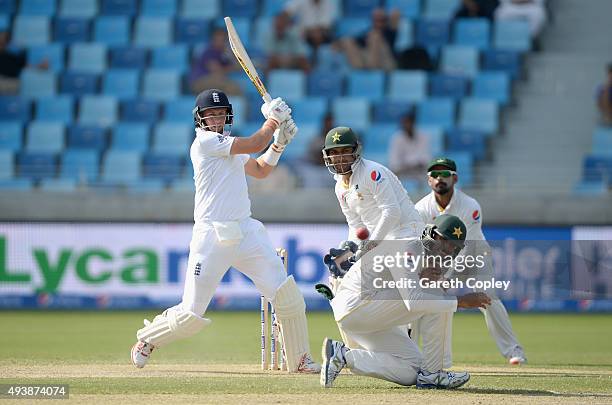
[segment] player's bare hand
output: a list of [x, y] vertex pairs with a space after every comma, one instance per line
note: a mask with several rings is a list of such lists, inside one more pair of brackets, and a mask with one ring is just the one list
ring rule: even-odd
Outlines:
[[474, 293], [469, 293], [463, 296], [457, 297], [457, 303], [458, 308], [485, 308], [491, 304], [491, 298], [487, 294], [480, 292], [476, 292]]
[[268, 103], [264, 103], [261, 107], [261, 111], [265, 119], [271, 119], [277, 122], [279, 125], [285, 121], [290, 118], [291, 110], [284, 100], [281, 98], [275, 98]]

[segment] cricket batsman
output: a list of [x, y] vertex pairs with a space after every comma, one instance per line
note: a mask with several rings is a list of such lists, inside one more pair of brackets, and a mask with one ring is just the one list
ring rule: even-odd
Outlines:
[[[489, 306], [490, 300], [485, 293], [472, 293], [459, 297], [447, 296], [444, 290], [434, 285], [429, 287], [427, 282], [438, 280], [442, 273], [441, 265], [430, 267], [428, 258], [455, 258], [464, 245], [467, 229], [461, 220], [451, 215], [441, 215], [425, 228], [420, 239], [384, 241], [361, 257], [344, 275], [330, 302], [336, 322], [349, 338], [357, 343], [358, 347], [349, 347], [342, 342], [325, 338], [322, 349], [323, 363], [320, 378], [321, 386], [331, 387], [342, 369], [346, 367], [354, 374], [373, 377], [407, 386], [416, 384], [420, 388], [435, 388], [448, 389], [457, 388], [468, 382], [470, 375], [466, 372], [452, 372], [443, 370], [451, 366], [452, 315], [459, 308], [472, 308]], [[413, 262], [414, 267], [385, 263], [391, 281], [407, 283], [408, 287], [399, 287], [379, 288], [383, 273], [376, 267], [377, 257], [392, 258], [397, 252], [412, 258], [419, 257], [423, 260]], [[407, 333], [406, 325], [420, 319], [423, 336], [423, 353]], [[390, 296], [389, 291], [398, 293]]]
[[[232, 106], [223, 90], [209, 89], [197, 95], [193, 112], [196, 130], [190, 153], [194, 171], [195, 191], [194, 225], [185, 279], [185, 286], [181, 303], [156, 316], [152, 322], [145, 320], [145, 326], [136, 332], [137, 340], [131, 351], [132, 363], [139, 368], [144, 367], [150, 358], [152, 351], [180, 339], [192, 336], [212, 323], [204, 315], [218, 284], [228, 269], [233, 266], [251, 279], [257, 288], [274, 306], [283, 336], [288, 372], [319, 373], [320, 365], [311, 360], [304, 300], [292, 276], [287, 276], [262, 223], [252, 218], [245, 175], [263, 179], [272, 172], [285, 148], [296, 134], [298, 129], [291, 117], [291, 109], [282, 99], [276, 98], [260, 107], [266, 121], [259, 130], [249, 137], [230, 137], [233, 120]], [[267, 150], [255, 160], [249, 156]]]
[[[416, 208], [421, 215], [423, 221], [428, 222], [444, 214], [451, 214], [457, 216], [467, 225], [469, 238], [463, 254], [475, 257], [481, 255], [486, 258], [484, 268], [478, 268], [468, 269], [460, 273], [455, 272], [450, 277], [457, 277], [461, 278], [474, 277], [480, 279], [489, 280], [493, 278], [494, 272], [492, 262], [491, 250], [482, 232], [482, 212], [479, 203], [474, 199], [455, 187], [458, 180], [456, 164], [453, 160], [442, 157], [431, 161], [427, 169], [428, 183], [433, 191], [424, 197], [416, 204]], [[528, 362], [523, 349], [515, 335], [507, 312], [502, 302], [493, 295], [492, 303], [486, 308], [481, 308], [489, 332], [494, 339], [501, 354], [513, 365], [520, 365]], [[419, 328], [418, 324], [412, 324], [412, 336], [418, 340]], [[486, 291], [491, 295], [491, 290]]]

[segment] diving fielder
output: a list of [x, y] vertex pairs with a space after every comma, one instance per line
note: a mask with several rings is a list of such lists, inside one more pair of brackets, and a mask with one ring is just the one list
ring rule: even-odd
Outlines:
[[[249, 137], [230, 137], [233, 114], [228, 98], [221, 90], [211, 89], [198, 94], [193, 112], [197, 134], [189, 151], [194, 170], [195, 194], [194, 225], [186, 274], [184, 292], [181, 303], [156, 316], [152, 322], [145, 320], [145, 326], [137, 331], [137, 343], [132, 347], [131, 358], [135, 366], [141, 368], [147, 363], [153, 350], [179, 339], [192, 336], [212, 322], [203, 316], [223, 275], [231, 265], [250, 278], [258, 289], [274, 306], [284, 341], [288, 372], [318, 373], [321, 367], [313, 361], [310, 354], [304, 300], [292, 276], [287, 276], [262, 223], [252, 218], [245, 175], [264, 179], [277, 164], [284, 149], [298, 131], [290, 115], [291, 110], [283, 100], [278, 98], [264, 104], [261, 109], [266, 120], [260, 129]], [[267, 147], [267, 151], [255, 160], [248, 155], [262, 151]], [[275, 141], [268, 147], [273, 137]]]
[[[463, 254], [475, 256], [486, 254], [486, 266], [481, 269], [473, 268], [459, 274], [455, 272], [451, 277], [457, 277], [461, 278], [472, 277], [489, 280], [493, 277], [494, 272], [492, 264], [491, 250], [482, 232], [482, 212], [478, 202], [455, 187], [458, 180], [456, 165], [453, 160], [443, 157], [432, 160], [428, 166], [428, 183], [433, 191], [423, 198], [416, 204], [416, 208], [422, 217], [423, 221], [428, 222], [442, 214], [449, 214], [456, 215], [467, 225], [469, 238]], [[501, 300], [493, 298], [491, 305], [480, 311], [484, 314], [487, 328], [494, 339], [501, 354], [512, 364], [517, 365], [524, 364], [527, 360], [523, 349], [514, 334], [508, 314]], [[418, 340], [419, 324], [412, 324], [412, 336]]]
[[[442, 215], [424, 229], [421, 239], [382, 241], [354, 264], [343, 277], [330, 302], [336, 322], [350, 340], [357, 343], [358, 347], [348, 347], [342, 342], [325, 338], [322, 349], [323, 361], [320, 378], [321, 385], [329, 389], [344, 367], [350, 369], [352, 373], [382, 379], [406, 386], [415, 384], [420, 388], [458, 388], [467, 382], [471, 376], [466, 372], [450, 372], [443, 369], [450, 367], [450, 349], [452, 317], [457, 308], [473, 308], [487, 306], [491, 301], [485, 293], [471, 293], [461, 297], [447, 296], [442, 289], [435, 287], [428, 288], [417, 284], [419, 279], [437, 280], [441, 273], [426, 275], [422, 260], [411, 270], [408, 266], [385, 264], [394, 281], [406, 280], [418, 281], [412, 287], [392, 287], [379, 289], [375, 280], [377, 273], [375, 256], [380, 255], [390, 259], [397, 253], [405, 253], [411, 257], [455, 257], [463, 247], [467, 231], [465, 226], [456, 216]], [[408, 336], [405, 325], [421, 319], [424, 338], [422, 355], [416, 343]], [[390, 296], [389, 291], [399, 293]]]

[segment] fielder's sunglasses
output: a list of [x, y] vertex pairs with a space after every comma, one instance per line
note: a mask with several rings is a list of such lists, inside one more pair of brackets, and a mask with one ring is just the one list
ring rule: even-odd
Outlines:
[[435, 170], [427, 173], [429, 177], [435, 178], [440, 177], [447, 178], [451, 176], [452, 175], [456, 175], [456, 171], [448, 170]]

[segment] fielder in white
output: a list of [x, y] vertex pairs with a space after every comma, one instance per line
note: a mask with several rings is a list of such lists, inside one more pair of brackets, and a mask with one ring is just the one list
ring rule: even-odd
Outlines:
[[[385, 278], [381, 270], [376, 268], [376, 257], [393, 258], [396, 253], [406, 254], [410, 257], [455, 257], [463, 247], [466, 234], [465, 226], [456, 216], [446, 215], [437, 218], [432, 225], [426, 227], [420, 240], [385, 240], [368, 252], [351, 267], [341, 280], [330, 303], [337, 323], [346, 336], [357, 343], [358, 347], [350, 347], [341, 342], [325, 338], [322, 349], [323, 362], [320, 379], [322, 387], [331, 387], [344, 366], [356, 374], [382, 379], [406, 386], [415, 384], [420, 388], [458, 388], [467, 382], [471, 376], [466, 372], [450, 372], [443, 369], [451, 367], [452, 315], [459, 308], [473, 308], [489, 305], [490, 299], [483, 293], [471, 293], [461, 297], [447, 296], [442, 289], [434, 285], [429, 287], [420, 285], [419, 280], [435, 281], [442, 274], [440, 268], [423, 267], [424, 261], [417, 262], [414, 267], [384, 264], [389, 276]], [[405, 324], [421, 320], [423, 327], [424, 341], [422, 355], [416, 343], [408, 336]], [[383, 280], [395, 281], [412, 280], [414, 286], [384, 285]]]
[[[156, 316], [152, 322], [145, 320], [145, 326], [137, 331], [137, 343], [132, 347], [131, 358], [135, 366], [140, 368], [145, 366], [153, 350], [179, 339], [192, 336], [212, 322], [203, 316], [218, 284], [229, 267], [233, 266], [251, 279], [257, 288], [274, 306], [284, 341], [288, 372], [318, 373], [321, 367], [311, 360], [304, 300], [292, 276], [287, 276], [262, 223], [252, 218], [245, 174], [258, 178], [265, 178], [278, 163], [281, 153], [298, 131], [290, 115], [291, 110], [283, 100], [278, 98], [262, 106], [262, 112], [266, 120], [260, 129], [250, 137], [229, 137], [233, 118], [232, 107], [226, 95], [221, 90], [211, 89], [198, 94], [193, 112], [196, 128], [196, 136], [191, 147], [190, 155], [194, 170], [195, 194], [194, 225], [186, 274], [184, 292], [181, 303]], [[267, 147], [267, 151], [255, 160], [248, 155], [262, 151]], [[275, 141], [268, 147], [273, 137]]]
[[[428, 166], [428, 183], [433, 192], [422, 198], [415, 206], [425, 222], [429, 222], [442, 214], [451, 214], [460, 218], [467, 225], [469, 238], [463, 254], [472, 256], [483, 255], [486, 251], [486, 266], [481, 269], [469, 269], [460, 273], [455, 273], [450, 276], [459, 278], [474, 277], [485, 280], [490, 280], [494, 274], [492, 263], [491, 250], [482, 232], [482, 211], [478, 202], [455, 187], [458, 180], [455, 161], [447, 158], [436, 158]], [[490, 334], [494, 339], [500, 352], [512, 364], [517, 365], [524, 364], [527, 360], [523, 349], [514, 334], [508, 314], [502, 302], [494, 296], [490, 289], [486, 291], [493, 297], [491, 305], [480, 311], [484, 314], [486, 324]], [[411, 325], [413, 338], [418, 340], [419, 332], [422, 327], [416, 323]]]

